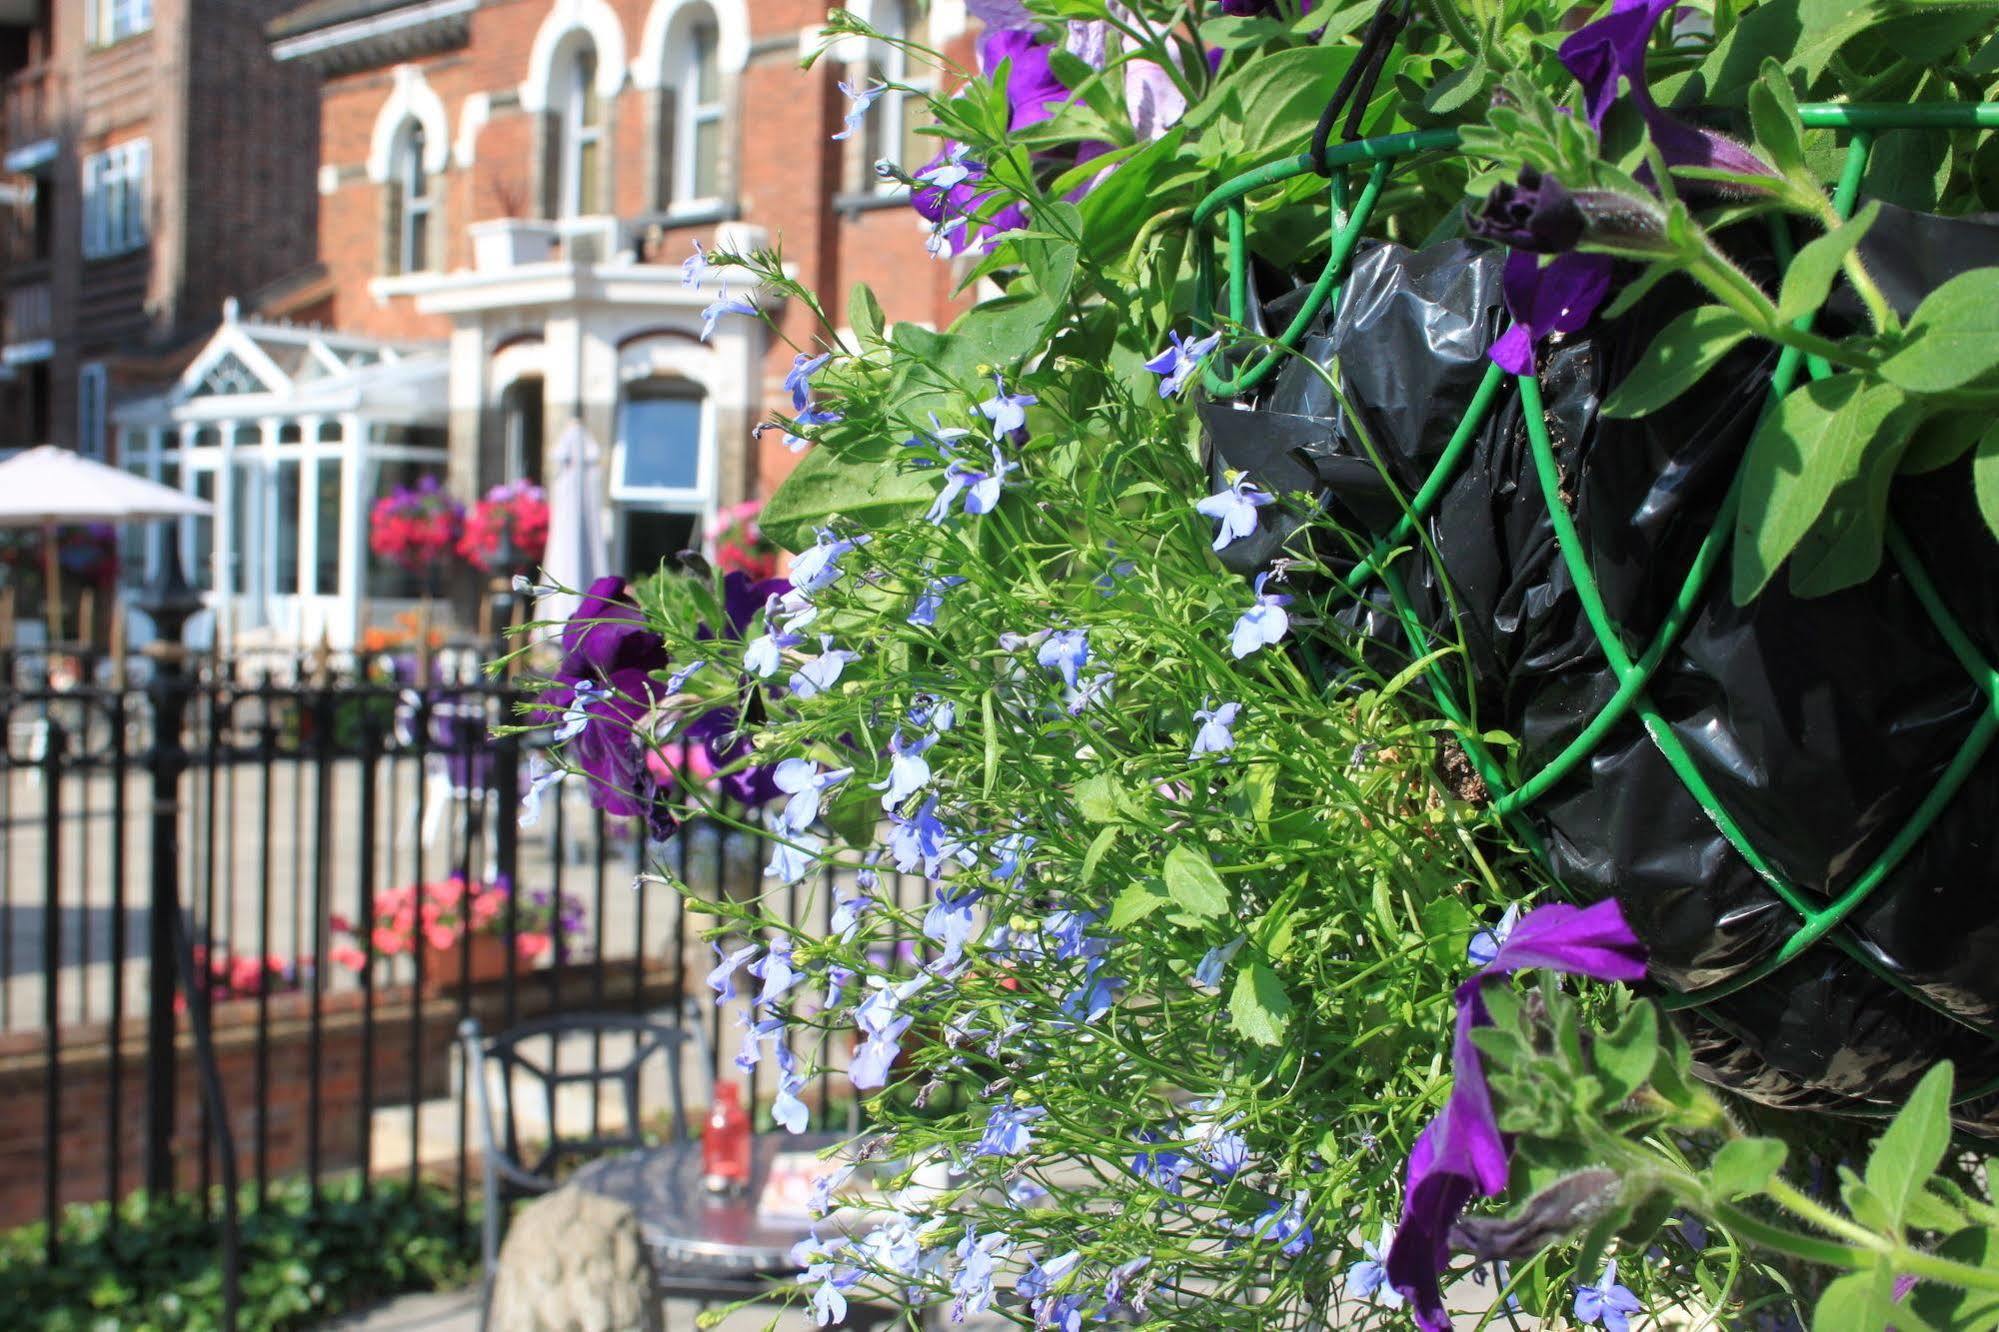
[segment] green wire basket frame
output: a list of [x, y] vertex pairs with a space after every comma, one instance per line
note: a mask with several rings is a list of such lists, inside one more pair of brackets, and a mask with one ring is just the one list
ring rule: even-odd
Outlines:
[[[1635, 654], [1604, 604], [1573, 521], [1560, 501], [1556, 455], [1545, 423], [1537, 378], [1515, 377], [1538, 485], [1587, 621], [1619, 686], [1603, 708], [1563, 750], [1538, 770], [1515, 781], [1481, 740], [1440, 661], [1433, 660], [1425, 671], [1438, 710], [1458, 727], [1468, 757], [1493, 794], [1492, 807], [1531, 851], [1546, 862], [1546, 848], [1525, 814], [1533, 803], [1583, 763], [1613, 726], [1635, 711], [1657, 749], [1728, 842], [1802, 922], [1772, 955], [1736, 977], [1705, 989], [1665, 997], [1669, 1009], [1697, 1007], [1763, 980], [1824, 940], [1939, 1015], [1998, 1044], [1999, 1032], [1952, 1012], [1886, 969], [1840, 926], [1896, 868], [1958, 792], [1999, 731], [1999, 676], [1949, 611], [1903, 533], [1890, 518], [1885, 537], [1887, 550], [1948, 647], [1983, 694], [1987, 705], [1944, 771], [1903, 828], [1849, 887], [1831, 900], [1819, 901], [1788, 881], [1756, 848], [1719, 800], [1648, 694], [1647, 685], [1697, 610], [1728, 545], [1743, 480], [1737, 474], [1652, 640]], [[1203, 379], [1216, 398], [1240, 397], [1270, 378], [1327, 307], [1338, 303], [1344, 276], [1393, 167], [1405, 157], [1457, 148], [1457, 131], [1434, 128], [1330, 145], [1323, 155], [1334, 226], [1327, 261], [1301, 307], [1274, 342], [1226, 373], [1212, 356]], [[1413, 537], [1451, 481], [1504, 387], [1505, 371], [1489, 364], [1458, 427], [1392, 532], [1377, 542], [1339, 585], [1351, 597], [1371, 579], [1379, 577], [1412, 644], [1420, 653], [1434, 646], [1388, 557]], [[1999, 102], [1958, 105], [1811, 104], [1798, 108], [1805, 128], [1851, 132], [1833, 203], [1841, 218], [1852, 214], [1876, 134], [1897, 129], [1999, 129]], [[1261, 189], [1321, 169], [1309, 152], [1235, 177], [1202, 200], [1192, 215], [1197, 238], [1222, 214], [1227, 245], [1228, 319], [1239, 329], [1249, 321], [1248, 197]], [[1831, 364], [1786, 346], [1774, 366], [1764, 410], [1784, 398], [1802, 370], [1818, 380], [1835, 373]], [[1197, 324], [1215, 327], [1215, 257], [1212, 243], [1197, 243]], [[1961, 1091], [1959, 1104], [1999, 1091], [1997, 1080]], [[1365, 178], [1352, 202], [1348, 172], [1364, 166]], [[1789, 260], [1778, 228], [1779, 261]]]

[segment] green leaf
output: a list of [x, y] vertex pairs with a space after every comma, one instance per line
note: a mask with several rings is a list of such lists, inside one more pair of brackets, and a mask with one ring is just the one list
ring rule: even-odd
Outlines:
[[1817, 312], [1825, 300], [1847, 257], [1879, 215], [1879, 204], [1870, 201], [1857, 215], [1834, 230], [1816, 238], [1799, 250], [1786, 270], [1777, 306], [1777, 318], [1785, 324]]
[[824, 444], [811, 448], [770, 499], [758, 519], [763, 532], [780, 545], [793, 550], [804, 550], [813, 543], [813, 531], [838, 513], [866, 528], [877, 529], [923, 509], [934, 495], [938, 480], [918, 472], [904, 472], [896, 459], [848, 460]]
[[1876, 1141], [1865, 1170], [1866, 1185], [1886, 1204], [1898, 1226], [1905, 1217], [1911, 1196], [1923, 1188], [1940, 1163], [1949, 1144], [1950, 1126], [1949, 1108], [1954, 1069], [1949, 1061], [1941, 1061], [1926, 1074], [1892, 1122]]
[[1106, 824], [1098, 833], [1087, 849], [1078, 874], [1078, 888], [1086, 888], [1092, 882], [1103, 857], [1117, 839], [1120, 827], [1116, 824]]
[[1805, 157], [1802, 144], [1803, 128], [1799, 119], [1794, 92], [1781, 64], [1773, 57], [1766, 57], [1761, 64], [1758, 79], [1748, 87], [1748, 103], [1756, 146], [1780, 172], [1786, 175], [1805, 172]]
[[1892, 1322], [1895, 1309], [1893, 1294], [1894, 1270], [1884, 1264], [1868, 1271], [1851, 1273], [1837, 1278], [1827, 1286], [1813, 1314], [1812, 1332], [1880, 1332]]
[[1621, 1103], [1648, 1081], [1660, 1053], [1657, 1012], [1651, 1003], [1642, 1001], [1634, 1005], [1615, 1029], [1597, 1040], [1593, 1052], [1598, 1074], [1604, 1085], [1606, 1103], [1613, 1106]]
[[884, 313], [872, 290], [864, 283], [856, 283], [851, 292], [848, 304], [849, 324], [864, 345], [879, 341], [884, 327]]
[[1736, 312], [1717, 305], [1698, 307], [1680, 314], [1655, 336], [1643, 356], [1605, 401], [1601, 410], [1604, 416], [1614, 418], [1639, 417], [1658, 410], [1690, 389], [1732, 349], [1749, 335], [1750, 330]]
[[1972, 465], [1975, 493], [1980, 510], [1993, 533], [1999, 536], [1999, 424], [1994, 424], [1979, 439]]
[[1959, 388], [1999, 367], [1999, 268], [1976, 268], [1949, 280], [1924, 299], [1911, 317], [1903, 346], [1879, 366], [1883, 377], [1909, 391], [1937, 393]]
[[1165, 857], [1163, 873], [1166, 887], [1173, 900], [1195, 915], [1205, 919], [1226, 915], [1230, 905], [1229, 896], [1219, 876], [1205, 855], [1185, 845], [1173, 847]]
[[[1780, 58], [1786, 71], [1801, 75], [1807, 88], [1816, 80], [1842, 45], [1875, 22], [1881, 11], [1877, 0], [1858, 4], [1852, 0], [1770, 0], [1751, 9], [1716, 46], [1698, 72], [1705, 85], [1705, 101], [1719, 105], [1736, 104], [1749, 85], [1758, 78], [1765, 57]], [[1664, 79], [1654, 89], [1664, 101], [1674, 101], [1684, 80]]]
[[1788, 1149], [1783, 1141], [1767, 1138], [1736, 1138], [1726, 1143], [1717, 1154], [1707, 1172], [1710, 1185], [1719, 1199], [1729, 1200], [1761, 1192], [1785, 1161]]
[[[1939, 1282], [1920, 1282], [1909, 1295], [1909, 1304], [1918, 1315], [1932, 1325], [1967, 1332], [1999, 1326], [1999, 1292], [1965, 1290]], [[1951, 1233], [1935, 1251], [1936, 1256], [1977, 1268], [1988, 1273], [1999, 1274], [1999, 1233], [1988, 1227], [1974, 1226]]]
[[1109, 773], [1093, 775], [1076, 784], [1073, 793], [1077, 808], [1084, 818], [1094, 823], [1111, 823], [1121, 819], [1122, 815], [1118, 787]]
[[1892, 419], [1864, 452], [1857, 476], [1837, 487], [1820, 516], [1790, 556], [1789, 583], [1793, 592], [1802, 597], [1824, 596], [1872, 579], [1881, 562], [1891, 486], [1904, 450], [1914, 413], [1905, 411]]
[[1904, 451], [1898, 470], [1904, 475], [1917, 475], [1937, 470], [1954, 462], [1978, 442], [1991, 423], [1990, 413], [1967, 411], [1955, 411], [1933, 414], [1917, 426]]
[[1291, 1018], [1292, 1006], [1280, 980], [1268, 966], [1260, 961], [1255, 961], [1240, 969], [1230, 1000], [1231, 1026], [1246, 1038], [1260, 1045], [1274, 1046], [1282, 1040]]
[[1147, 878], [1132, 883], [1119, 893], [1113, 903], [1107, 925], [1113, 931], [1123, 929], [1147, 916], [1172, 901], [1164, 886], [1157, 879]]
[[1884, 431], [1906, 398], [1894, 385], [1869, 381], [1856, 374], [1840, 374], [1794, 389], [1760, 424], [1744, 456], [1742, 497], [1736, 521], [1733, 592], [1737, 605], [1752, 600], [1821, 516], [1836, 489], [1859, 473], [1866, 451]]

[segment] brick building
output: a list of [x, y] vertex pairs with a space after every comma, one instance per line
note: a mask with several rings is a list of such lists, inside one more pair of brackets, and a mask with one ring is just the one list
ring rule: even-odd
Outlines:
[[[901, 191], [876, 181], [873, 160], [931, 155], [897, 94], [879, 99], [860, 134], [836, 141], [847, 106], [836, 81], [904, 69], [895, 50], [852, 45], [802, 72], [799, 58], [817, 47], [826, 0], [306, 0], [269, 24], [270, 52], [280, 65], [318, 76], [318, 259], [324, 279], [293, 297], [292, 316], [338, 331], [319, 335], [249, 316], [231, 322], [170, 392], [118, 414], [130, 458], [155, 458], [216, 477], [217, 529], [190, 537], [231, 632], [350, 641], [413, 590], [365, 558], [365, 509], [392, 485], [433, 470], [465, 500], [502, 481], [544, 475], [565, 427], [579, 418], [602, 447], [606, 523], [614, 566], [641, 572], [696, 541], [704, 515], [770, 489], [792, 462], [775, 437], [752, 438], [798, 348], [815, 340], [803, 309], [776, 309], [776, 335], [757, 319], [728, 314], [704, 342], [701, 311], [718, 297], [718, 276], [689, 289], [679, 266], [697, 240], [714, 249], [778, 242], [795, 276], [838, 312], [855, 281], [875, 286], [890, 318], [942, 324], [953, 314], [957, 265], [932, 261]], [[899, 30], [965, 61], [971, 48], [962, 0], [852, 0], [849, 6], [883, 31]], [[302, 379], [263, 351], [304, 342]]]
[[226, 296], [260, 299], [312, 263], [317, 244], [315, 166], [318, 152], [316, 81], [309, 72], [273, 59], [261, 30], [287, 0], [7, 0], [0, 4], [0, 74], [4, 74], [4, 177], [0, 177], [0, 262], [4, 262], [5, 314], [0, 343], [0, 448], [54, 442], [104, 457], [110, 407], [172, 378], [202, 337], [217, 325]]

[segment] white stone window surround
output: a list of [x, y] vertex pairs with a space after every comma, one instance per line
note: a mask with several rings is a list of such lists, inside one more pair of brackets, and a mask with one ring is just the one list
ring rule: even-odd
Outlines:
[[616, 13], [605, 0], [556, 0], [538, 29], [531, 48], [528, 69], [519, 90], [520, 105], [525, 112], [540, 113], [562, 109], [561, 96], [571, 73], [564, 57], [572, 55], [576, 42], [568, 40], [574, 32], [584, 33], [596, 52], [595, 92], [606, 103], [622, 90], [629, 68], [624, 31]]
[[451, 138], [446, 111], [442, 100], [428, 84], [419, 66], [405, 64], [397, 66], [393, 73], [394, 84], [373, 125], [365, 174], [371, 182], [383, 186], [395, 177], [398, 151], [406, 136], [405, 126], [413, 120], [422, 127], [424, 140], [423, 164], [427, 175], [436, 176], [448, 170], [451, 153]]

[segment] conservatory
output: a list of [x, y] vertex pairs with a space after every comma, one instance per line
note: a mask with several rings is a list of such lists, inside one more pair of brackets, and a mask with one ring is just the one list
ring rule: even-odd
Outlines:
[[[113, 414], [120, 463], [130, 470], [214, 502], [214, 517], [182, 520], [177, 533], [184, 568], [210, 608], [189, 630], [189, 642], [245, 646], [356, 645], [369, 623], [385, 623], [429, 592], [417, 576], [370, 556], [367, 519], [375, 498], [427, 476], [446, 473], [446, 358], [441, 350], [243, 318], [230, 302], [222, 326], [167, 393], [123, 406]], [[141, 585], [158, 568], [168, 531], [158, 523], [129, 533], [122, 563], [128, 588]]]

